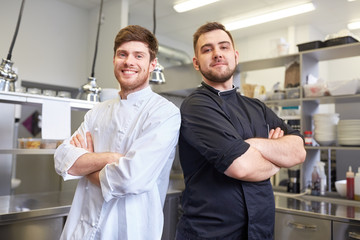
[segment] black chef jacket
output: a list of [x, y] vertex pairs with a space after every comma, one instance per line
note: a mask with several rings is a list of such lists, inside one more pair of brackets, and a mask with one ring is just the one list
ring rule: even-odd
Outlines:
[[256, 137], [267, 138], [269, 129], [281, 128], [285, 134], [301, 135], [298, 131], [294, 130], [281, 119], [261, 101], [243, 96], [235, 89], [220, 92], [202, 82], [202, 86], [197, 89], [188, 97], [184, 101], [181, 107], [182, 121], [179, 142], [179, 148], [180, 160], [185, 180], [185, 188], [182, 198], [182, 205], [184, 213], [179, 222], [178, 231], [184, 236], [192, 240], [211, 239], [227, 240], [250, 239], [273, 239], [275, 212], [274, 198], [271, 184], [269, 179], [261, 182], [248, 182], [234, 179], [227, 176], [223, 173], [236, 158], [246, 152], [250, 145], [243, 140]]

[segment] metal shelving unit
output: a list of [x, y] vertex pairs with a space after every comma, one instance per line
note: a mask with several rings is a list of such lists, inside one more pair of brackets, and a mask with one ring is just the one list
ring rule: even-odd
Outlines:
[[[300, 118], [300, 131], [303, 132], [312, 128], [312, 116], [317, 112], [319, 105], [324, 104], [360, 103], [360, 94], [351, 95], [335, 96], [309, 97], [305, 98], [303, 92], [302, 86], [306, 83], [306, 79], [308, 75], [318, 76], [318, 68], [319, 62], [360, 56], [360, 43], [350, 43], [352, 44], [347, 44], [311, 50], [299, 52], [300, 53], [282, 56], [275, 58], [263, 59], [239, 63], [238, 69], [243, 72], [250, 71], [263, 70], [271, 68], [283, 67], [294, 61], [298, 61], [300, 64], [300, 98], [294, 99], [268, 100], [263, 102], [267, 104], [267, 105], [284, 107], [291, 106], [299, 106], [300, 112], [300, 116], [295, 116], [296, 120]], [[320, 150], [327, 150], [329, 158], [327, 162], [331, 162], [331, 150], [359, 151], [360, 147], [356, 146], [305, 146], [308, 153], [306, 161], [302, 166], [301, 176], [302, 182], [302, 188], [311, 177], [313, 166], [320, 157]], [[328, 168], [328, 178], [331, 179], [331, 172]]]
[[[39, 95], [35, 94], [24, 93], [10, 92], [0, 92], [0, 102], [3, 103], [15, 104], [26, 105], [41, 105], [47, 101], [54, 101], [59, 102], [68, 103], [71, 109], [71, 110], [82, 111], [86, 111], [92, 108], [96, 103], [82, 100], [66, 98], [55, 97]], [[55, 149], [0, 149], [0, 154], [5, 154], [26, 155], [39, 155], [54, 154]]]

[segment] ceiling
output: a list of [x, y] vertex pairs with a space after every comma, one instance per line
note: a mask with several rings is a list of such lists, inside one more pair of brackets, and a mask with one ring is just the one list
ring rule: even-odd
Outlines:
[[[180, 0], [156, 0], [156, 29], [155, 33], [159, 36], [165, 36], [169, 39], [182, 44], [192, 46], [192, 35], [199, 26], [209, 21], [217, 21], [222, 22], [232, 16], [241, 16], [257, 14], [260, 10], [264, 10], [268, 11], [274, 7], [304, 2], [304, 0], [235, 0], [224, 0], [184, 13], [177, 13], [173, 8], [173, 3]], [[247, 28], [240, 30], [236, 30], [232, 32], [234, 38], [238, 39], [264, 33], [283, 29], [292, 26], [311, 25], [325, 36], [328, 34], [335, 33], [345, 28], [348, 22], [356, 20], [360, 20], [360, 0], [349, 2], [346, 0], [313, 0], [317, 10], [305, 14]], [[153, 31], [153, 6], [154, 0], [129, 0], [129, 24], [136, 24], [144, 26]], [[62, 0], [90, 9], [98, 7], [100, 0]], [[359, 36], [360, 36], [360, 31], [352, 31]], [[111, 1], [116, 0], [105, 0], [105, 3]]]

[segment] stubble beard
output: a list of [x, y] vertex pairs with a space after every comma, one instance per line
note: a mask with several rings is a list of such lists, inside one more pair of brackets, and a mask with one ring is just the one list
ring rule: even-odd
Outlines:
[[207, 71], [203, 71], [199, 64], [199, 70], [204, 77], [206, 79], [212, 82], [219, 83], [223, 83], [227, 81], [232, 77], [235, 72], [235, 67], [234, 69], [230, 69], [228, 66], [225, 71], [221, 72], [216, 72], [211, 70]]
[[145, 77], [148, 76], [148, 72], [146, 71], [144, 71], [139, 77], [134, 80], [129, 81], [125, 79], [122, 79], [121, 75], [117, 73], [115, 73], [115, 76], [119, 83], [122, 91], [128, 93], [129, 93], [142, 89], [146, 84], [149, 80], [149, 79]]

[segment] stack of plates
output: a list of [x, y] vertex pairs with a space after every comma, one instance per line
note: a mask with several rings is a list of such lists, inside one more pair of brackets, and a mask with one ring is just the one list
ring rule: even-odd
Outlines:
[[320, 145], [327, 146], [331, 145], [335, 143], [337, 138], [337, 125], [339, 121], [339, 114], [337, 113], [331, 113], [327, 114], [315, 114], [313, 118], [314, 118], [314, 138]]
[[359, 146], [360, 144], [360, 120], [340, 120], [338, 125], [337, 134], [338, 145], [355, 146]]

